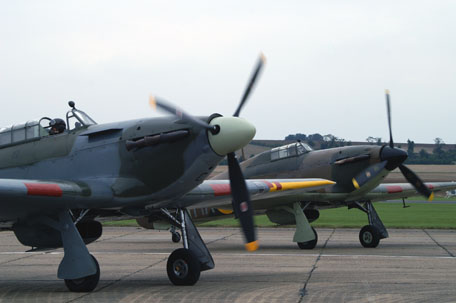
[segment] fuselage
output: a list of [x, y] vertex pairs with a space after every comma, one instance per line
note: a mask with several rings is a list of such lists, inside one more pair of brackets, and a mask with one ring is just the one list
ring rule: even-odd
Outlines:
[[[142, 119], [77, 128], [60, 134], [42, 136], [5, 145], [0, 147], [0, 178], [13, 179], [72, 181], [86, 187], [88, 192], [86, 199], [90, 199], [94, 208], [132, 208], [176, 199], [198, 185], [207, 177], [222, 158], [213, 151], [208, 141], [207, 131], [203, 128], [180, 121], [172, 117]], [[127, 150], [126, 143], [140, 140], [144, 137], [175, 132], [182, 130], [188, 131], [188, 135], [173, 142], [165, 142], [139, 148]], [[0, 204], [0, 220], [5, 220], [24, 215], [24, 207], [29, 208], [28, 214], [47, 205], [23, 205], [16, 207], [3, 200]]]
[[[381, 161], [380, 156], [382, 146], [367, 145], [365, 146], [352, 146], [342, 147], [320, 150], [303, 150], [303, 152], [289, 152], [289, 150], [298, 148], [296, 147], [301, 143], [297, 143], [264, 152], [241, 163], [242, 170], [246, 178], [322, 178], [331, 180], [337, 182], [334, 186], [326, 190], [328, 192], [349, 192], [353, 190], [352, 178], [371, 165]], [[227, 177], [226, 173], [215, 176], [215, 179], [223, 179]]]

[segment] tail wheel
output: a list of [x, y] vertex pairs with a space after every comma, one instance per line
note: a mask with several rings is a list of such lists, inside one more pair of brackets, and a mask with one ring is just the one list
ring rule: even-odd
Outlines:
[[361, 243], [363, 247], [369, 248], [373, 248], [377, 247], [380, 241], [380, 234], [378, 230], [374, 226], [370, 225], [366, 225], [360, 230], [359, 237], [360, 243]]
[[297, 243], [299, 248], [302, 249], [313, 249], [315, 248], [318, 241], [318, 235], [316, 231], [313, 227], [311, 227], [313, 232], [315, 236], [315, 239], [310, 241], [304, 242], [299, 242]]
[[89, 292], [93, 291], [96, 287], [99, 281], [100, 277], [100, 268], [98, 263], [96, 259], [92, 254], [91, 256], [94, 261], [96, 265], [97, 270], [95, 274], [88, 276], [76, 279], [66, 279], [64, 280], [65, 284], [70, 291], [75, 292]]
[[190, 250], [183, 248], [181, 248], [174, 251], [169, 257], [167, 263], [167, 272], [169, 280], [175, 285], [194, 285], [198, 280], [200, 276], [200, 264], [198, 260]]

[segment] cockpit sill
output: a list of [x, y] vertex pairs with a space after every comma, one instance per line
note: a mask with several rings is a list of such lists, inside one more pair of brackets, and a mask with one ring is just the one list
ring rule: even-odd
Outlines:
[[[25, 123], [12, 125], [12, 126], [0, 128], [0, 149], [40, 140], [47, 137], [51, 136], [50, 131], [51, 126], [50, 126], [52, 119], [48, 117], [43, 117], [40, 119], [32, 120]], [[85, 129], [92, 125], [98, 124], [89, 116], [84, 112], [75, 108], [74, 102], [70, 100], [69, 105], [73, 108], [66, 113], [66, 121], [67, 125], [65, 131], [61, 134], [67, 134], [74, 130]], [[47, 121], [48, 125], [43, 126]]]

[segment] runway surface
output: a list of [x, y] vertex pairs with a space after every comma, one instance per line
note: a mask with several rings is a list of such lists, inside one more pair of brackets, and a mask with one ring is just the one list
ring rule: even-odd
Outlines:
[[0, 301], [7, 302], [256, 302], [456, 302], [456, 230], [389, 230], [390, 238], [383, 240], [377, 249], [367, 249], [360, 246], [357, 229], [317, 229], [319, 240], [316, 250], [302, 251], [292, 241], [293, 229], [273, 228], [259, 230], [261, 249], [253, 254], [243, 251], [242, 236], [238, 229], [205, 228], [200, 231], [213, 255], [216, 265], [215, 269], [203, 272], [198, 283], [190, 287], [175, 287], [169, 282], [165, 270], [167, 257], [174, 250], [182, 246], [171, 242], [169, 233], [137, 228], [105, 228], [102, 238], [87, 247], [97, 257], [101, 267], [101, 281], [93, 293], [69, 293], [62, 281], [56, 278], [57, 267], [63, 255], [61, 249], [45, 252], [25, 252], [28, 248], [18, 243], [12, 232], [0, 232]]

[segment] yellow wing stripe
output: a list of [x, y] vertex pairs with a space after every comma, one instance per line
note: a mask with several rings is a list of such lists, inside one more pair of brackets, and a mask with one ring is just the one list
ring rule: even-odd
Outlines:
[[226, 215], [232, 214], [234, 212], [231, 210], [217, 208], [218, 211], [223, 214]]
[[307, 181], [285, 182], [277, 182], [269, 183], [273, 186], [270, 189], [271, 192], [276, 191], [280, 191], [298, 189], [313, 187], [323, 186], [327, 185], [331, 185], [335, 184], [335, 182], [328, 180], [319, 180], [315, 181]]

